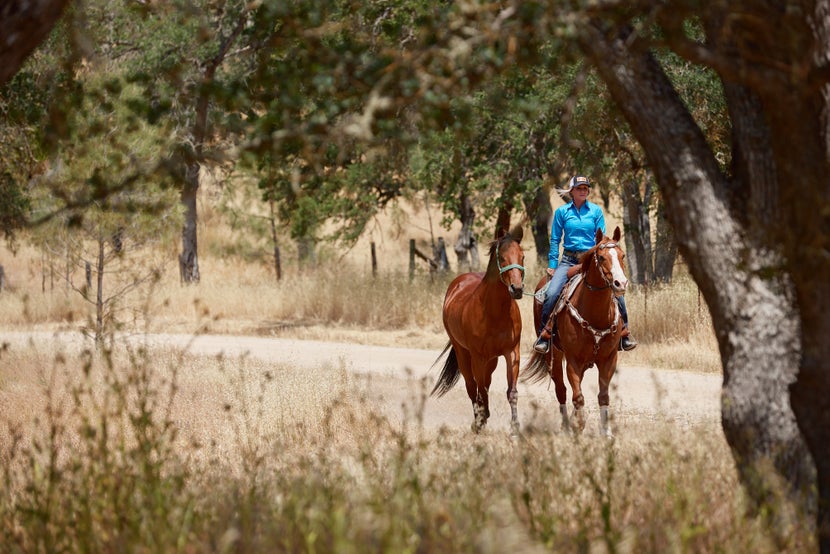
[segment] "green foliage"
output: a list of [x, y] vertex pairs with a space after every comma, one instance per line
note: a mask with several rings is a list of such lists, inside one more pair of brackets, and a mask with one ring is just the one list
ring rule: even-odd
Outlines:
[[[118, 325], [118, 305], [128, 293], [158, 276], [164, 263], [151, 254], [143, 255], [139, 252], [150, 244], [160, 245], [182, 226], [178, 195], [162, 163], [171, 147], [168, 127], [151, 125], [134, 109], [141, 93], [141, 89], [110, 74], [97, 79], [91, 76], [76, 84], [83, 89], [81, 109], [68, 111], [66, 121], [69, 140], [61, 143], [54, 155], [54, 167], [48, 175], [38, 180], [31, 189], [33, 221], [38, 225], [29, 237], [53, 258], [63, 258], [67, 269], [67, 278], [83, 297], [95, 306], [95, 323], [90, 326], [97, 339], [115, 331]], [[95, 270], [95, 295], [87, 268]]]
[[[158, 151], [154, 165], [179, 181], [192, 163], [221, 165], [229, 172], [239, 160], [244, 183], [259, 182], [263, 200], [275, 202], [280, 223], [297, 240], [335, 239], [353, 243], [374, 215], [393, 200], [429, 191], [442, 207], [447, 225], [458, 216], [461, 195], [473, 199], [482, 232], [499, 210], [515, 213], [532, 200], [540, 187], [560, 184], [576, 170], [596, 177], [606, 200], [613, 191], [613, 183], [638, 178], [646, 163], [597, 78], [582, 66], [576, 46], [579, 5], [552, 6], [532, 2], [514, 6], [438, 4], [421, 0], [390, 0], [365, 4], [335, 0], [271, 0], [253, 4], [240, 0], [151, 3], [91, 1], [71, 21], [87, 23], [83, 42], [69, 24], [59, 29], [36, 59], [8, 90], [17, 99], [9, 109], [17, 126], [33, 121], [44, 141], [37, 158], [83, 140], [71, 112], [89, 109], [88, 96], [103, 109], [120, 86], [136, 91], [125, 104], [134, 116], [133, 125], [166, 130], [168, 149]], [[728, 160], [721, 93], [713, 76], [667, 53], [661, 58], [724, 159]], [[100, 176], [87, 180], [92, 198], [113, 192]], [[90, 78], [100, 80], [100, 91], [84, 83]], [[247, 211], [255, 218], [262, 207], [252, 206]], [[200, 109], [207, 115], [202, 127]]]
[[28, 213], [30, 206], [30, 200], [28, 196], [12, 176], [7, 171], [0, 175], [0, 228], [4, 234], [6, 239], [10, 244], [14, 244], [15, 231], [21, 229], [26, 223], [28, 219]]
[[66, 114], [70, 140], [61, 144], [55, 169], [36, 188], [35, 219], [46, 221], [61, 211], [66, 219], [78, 225], [93, 214], [95, 227], [105, 226], [104, 233], [110, 234], [119, 228], [129, 226], [141, 231], [147, 236], [157, 236], [172, 223], [176, 223], [174, 206], [177, 198], [160, 162], [170, 148], [169, 130], [162, 126], [150, 126], [134, 109], [140, 90], [134, 86], [129, 86], [116, 78], [106, 77], [100, 80], [88, 79], [83, 84], [83, 106]]

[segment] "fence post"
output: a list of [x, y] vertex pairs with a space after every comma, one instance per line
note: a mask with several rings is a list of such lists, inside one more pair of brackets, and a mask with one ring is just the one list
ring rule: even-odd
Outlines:
[[371, 245], [371, 259], [372, 275], [374, 279], [377, 275], [377, 265], [376, 246], [374, 241], [372, 241], [370, 247]]
[[91, 265], [89, 261], [85, 261], [85, 287], [83, 293], [85, 298], [88, 298], [88, 294], [92, 284], [91, 279]]
[[410, 239], [409, 244], [409, 278], [410, 280], [414, 279], [415, 265], [415, 239]]
[[433, 249], [433, 258], [436, 263], [438, 271], [445, 272], [449, 271], [449, 264], [447, 255], [445, 242], [443, 237], [439, 237], [437, 245]]

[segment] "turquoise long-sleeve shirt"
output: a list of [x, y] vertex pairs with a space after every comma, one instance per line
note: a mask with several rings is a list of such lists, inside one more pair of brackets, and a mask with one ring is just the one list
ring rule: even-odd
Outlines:
[[559, 256], [559, 247], [561, 241], [564, 250], [578, 252], [590, 249], [595, 245], [596, 232], [599, 228], [605, 235], [606, 229], [603, 211], [597, 204], [586, 201], [579, 210], [574, 205], [572, 201], [557, 208], [554, 214], [551, 229], [549, 257], [549, 268], [554, 269], [558, 266]]

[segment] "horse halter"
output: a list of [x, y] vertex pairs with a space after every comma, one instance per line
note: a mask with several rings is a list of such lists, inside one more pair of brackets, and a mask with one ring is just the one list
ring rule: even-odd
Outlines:
[[517, 264], [510, 264], [506, 266], [501, 267], [499, 260], [497, 258], [497, 264], [499, 271], [500, 279], [502, 274], [512, 269], [519, 269], [522, 273], [522, 281], [524, 284], [524, 278], [526, 270], [524, 266]]
[[613, 277], [608, 278], [599, 261], [599, 251], [602, 249], [616, 248], [618, 246], [616, 242], [610, 241], [609, 242], [598, 244], [592, 256], [599, 272], [606, 286], [596, 287], [588, 283], [586, 278], [585, 284], [589, 290], [595, 291], [604, 290], [613, 286]]
[[495, 253], [497, 266], [499, 270], [499, 278], [503, 284], [507, 285], [501, 278], [502, 274], [512, 269], [519, 269], [522, 274], [522, 284], [524, 284], [525, 273], [526, 271], [524, 266], [515, 263], [502, 267], [500, 263], [499, 257], [499, 253], [497, 252]]

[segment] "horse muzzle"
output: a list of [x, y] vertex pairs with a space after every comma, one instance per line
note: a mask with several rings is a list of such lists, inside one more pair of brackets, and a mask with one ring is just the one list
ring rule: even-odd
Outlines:
[[523, 285], [518, 287], [512, 284], [508, 288], [511, 295], [513, 299], [520, 300], [523, 296]]

